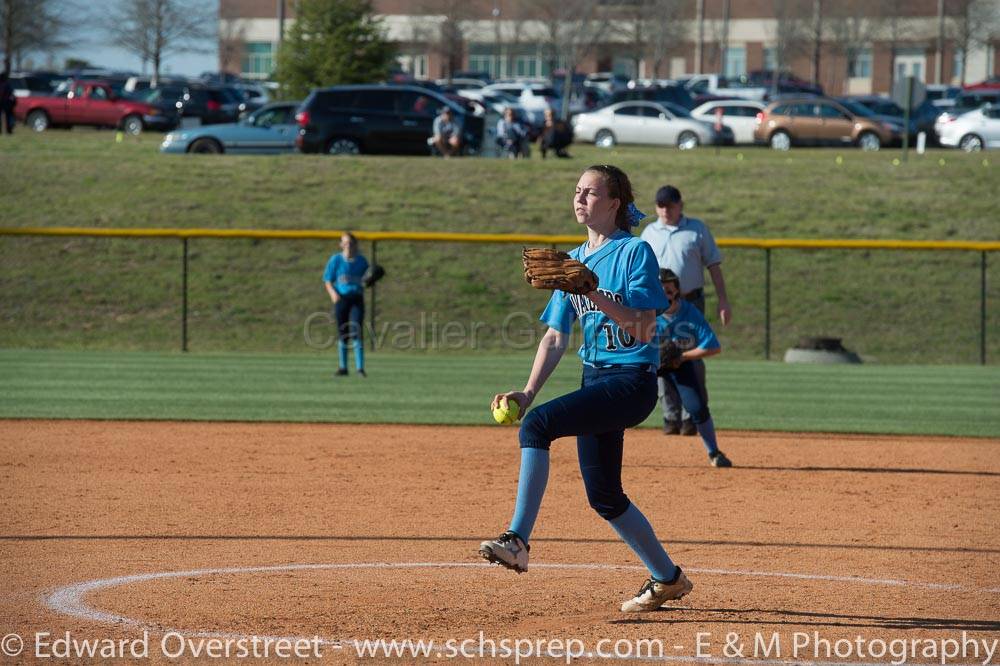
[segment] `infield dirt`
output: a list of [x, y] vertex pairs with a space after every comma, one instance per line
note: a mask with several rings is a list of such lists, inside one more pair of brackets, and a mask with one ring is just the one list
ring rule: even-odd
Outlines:
[[[617, 609], [645, 580], [634, 555], [587, 505], [571, 439], [554, 442], [550, 481], [532, 542], [530, 569], [524, 576], [482, 564], [477, 543], [506, 529], [513, 507], [519, 460], [515, 428], [68, 421], [4, 421], [0, 423], [0, 497], [4, 508], [0, 552], [0, 634], [48, 632], [80, 638], [135, 638], [144, 628], [161, 633], [291, 636], [361, 639], [512, 639], [662, 639], [673, 661], [695, 655], [698, 632], [709, 633], [709, 654], [721, 660], [727, 633], [753, 644], [755, 633], [779, 634], [790, 648], [793, 632], [818, 632], [818, 638], [864, 640], [998, 638], [1000, 628], [1000, 440], [722, 432], [719, 443], [737, 466], [728, 470], [711, 469], [697, 438], [667, 437], [652, 429], [627, 432], [623, 487], [696, 586], [690, 596], [657, 613], [626, 617]], [[130, 619], [123, 624], [82, 617], [49, 596], [66, 585], [133, 574], [294, 564], [348, 565], [262, 572], [237, 571], [140, 580], [95, 590], [79, 597], [90, 610]], [[329, 663], [354, 659], [345, 651], [325, 653]], [[855, 655], [845, 660], [890, 662]]]

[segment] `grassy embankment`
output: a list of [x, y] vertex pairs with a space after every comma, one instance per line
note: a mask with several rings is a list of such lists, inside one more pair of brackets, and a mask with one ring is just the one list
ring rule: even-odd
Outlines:
[[[652, 213], [651, 197], [661, 183], [676, 183], [685, 194], [688, 214], [705, 219], [718, 237], [754, 237], [996, 240], [1000, 235], [996, 196], [1000, 183], [996, 166], [982, 157], [938, 151], [893, 167], [894, 151], [868, 155], [855, 150], [795, 150], [785, 156], [760, 148], [684, 151], [670, 149], [574, 147], [572, 160], [440, 160], [393, 157], [346, 159], [297, 155], [265, 157], [159, 155], [155, 134], [115, 144], [113, 132], [73, 131], [36, 135], [23, 131], [0, 143], [0, 207], [3, 226], [192, 227], [576, 233], [569, 202], [579, 171], [592, 162], [615, 162], [632, 175], [642, 209]], [[775, 358], [804, 335], [836, 335], [871, 362], [973, 363], [978, 361], [980, 256], [976, 253], [803, 251], [773, 252], [772, 353]], [[179, 345], [180, 245], [178, 241], [0, 238], [0, 347], [171, 351]], [[307, 351], [302, 326], [310, 313], [327, 309], [319, 274], [335, 244], [312, 241], [245, 241], [193, 240], [190, 259], [190, 334], [192, 351]], [[533, 318], [545, 300], [520, 280], [518, 246], [408, 243], [380, 243], [377, 256], [389, 272], [378, 293], [379, 332], [392, 348], [428, 347], [432, 331], [407, 342], [404, 329], [452, 325], [451, 347], [500, 348], [502, 322], [512, 311]], [[724, 263], [736, 320], [719, 334], [731, 360], [763, 357], [763, 252], [730, 248]], [[989, 261], [989, 358], [1000, 359], [1000, 257]]]

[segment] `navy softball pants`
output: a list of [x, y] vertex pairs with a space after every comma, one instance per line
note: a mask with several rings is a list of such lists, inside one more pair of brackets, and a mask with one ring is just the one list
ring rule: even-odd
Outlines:
[[704, 381], [704, 363], [700, 360], [683, 362], [678, 368], [672, 370], [659, 379], [661, 394], [667, 394], [671, 388], [677, 393], [684, 408], [694, 424], [700, 424], [708, 421], [711, 417], [708, 405], [708, 396]]
[[364, 306], [364, 299], [362, 294], [356, 295], [341, 295], [334, 307], [334, 314], [338, 327], [339, 338], [343, 342], [348, 342], [355, 339], [361, 340], [363, 336]]
[[617, 518], [629, 508], [630, 502], [621, 485], [624, 430], [642, 423], [655, 407], [657, 399], [656, 375], [646, 366], [619, 366], [596, 368], [585, 365], [580, 389], [543, 404], [529, 411], [523, 419], [519, 434], [521, 448], [549, 449], [552, 440], [576, 434], [579, 463], [589, 502], [598, 514], [609, 521]]

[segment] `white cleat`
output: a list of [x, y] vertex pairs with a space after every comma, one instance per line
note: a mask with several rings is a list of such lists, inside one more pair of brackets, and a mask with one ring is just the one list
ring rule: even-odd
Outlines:
[[527, 572], [529, 547], [517, 534], [508, 530], [495, 539], [482, 542], [479, 549], [481, 556], [489, 562], [499, 564], [518, 573]]
[[675, 581], [671, 583], [665, 583], [657, 581], [651, 578], [646, 581], [635, 597], [623, 603], [621, 607], [621, 612], [650, 612], [659, 609], [665, 602], [679, 599], [691, 592], [694, 585], [678, 567], [678, 573]]

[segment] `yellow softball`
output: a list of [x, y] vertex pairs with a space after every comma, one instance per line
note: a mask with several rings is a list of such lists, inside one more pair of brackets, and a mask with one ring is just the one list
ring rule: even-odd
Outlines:
[[515, 423], [519, 417], [519, 408], [518, 403], [512, 400], [508, 401], [504, 400], [492, 411], [493, 417], [498, 424], [507, 425]]

